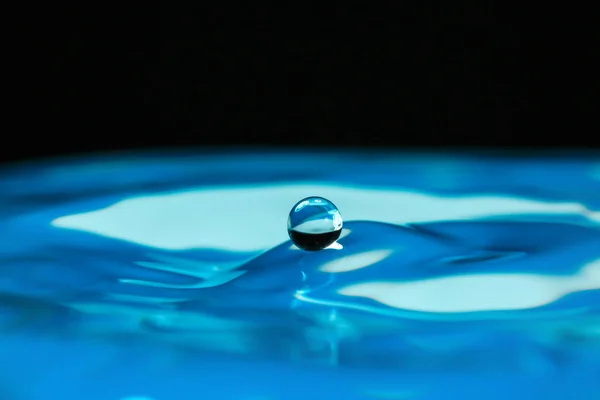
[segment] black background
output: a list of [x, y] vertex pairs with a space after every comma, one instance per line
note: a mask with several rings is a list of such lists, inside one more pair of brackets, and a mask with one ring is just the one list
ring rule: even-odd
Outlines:
[[505, 9], [475, 2], [466, 5], [413, 5], [409, 2], [338, 3], [288, 3], [279, 6], [216, 2], [177, 3], [159, 2], [155, 8], [115, 9], [91, 6], [77, 10], [48, 10], [52, 18], [42, 12], [27, 24], [35, 33], [31, 46], [23, 46], [14, 66], [25, 73], [22, 90], [10, 101], [19, 106], [23, 116], [4, 131], [3, 159], [9, 161], [50, 156], [136, 149], [273, 147], [423, 149], [436, 150], [458, 148], [541, 149], [598, 148], [599, 134], [587, 113], [595, 114], [592, 25], [584, 22], [585, 11], [578, 11], [574, 20], [564, 8]]

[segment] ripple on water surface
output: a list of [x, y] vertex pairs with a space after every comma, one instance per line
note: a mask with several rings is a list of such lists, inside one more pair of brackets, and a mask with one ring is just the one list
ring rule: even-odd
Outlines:
[[[42, 399], [49, 391], [66, 400], [80, 392], [93, 393], [87, 399], [188, 399], [169, 389], [176, 385], [229, 399], [304, 399], [309, 392], [299, 384], [302, 380], [321, 381], [320, 393], [347, 399], [419, 398], [438, 399], [452, 393], [463, 398], [477, 398], [484, 383], [490, 396], [524, 395], [566, 399], [577, 386], [583, 399], [592, 399], [600, 369], [600, 184], [597, 178], [597, 160], [475, 160], [471, 158], [383, 157], [377, 161], [346, 155], [335, 159], [315, 154], [308, 166], [303, 156], [220, 156], [76, 161], [15, 167], [0, 173], [4, 247], [0, 248], [0, 323], [4, 353], [16, 367], [0, 363], [0, 390], [15, 391], [14, 398]], [[322, 251], [302, 251], [289, 240], [285, 222], [292, 206], [312, 195], [333, 201], [344, 218], [343, 226], [325, 214], [338, 240]], [[56, 368], [52, 374], [42, 372], [55, 364], [84, 365], [72, 389], [54, 387], [51, 382], [64, 376]], [[225, 383], [234, 369], [246, 389]], [[3, 382], [24, 382], [36, 378], [36, 388], [11, 383], [7, 390]], [[107, 371], [112, 364], [115, 371], [130, 371], [127, 381]], [[113, 383], [100, 389], [95, 378]], [[278, 376], [276, 384], [259, 374]], [[303, 377], [288, 382], [285, 374]], [[38, 360], [29, 368], [28, 357]]]

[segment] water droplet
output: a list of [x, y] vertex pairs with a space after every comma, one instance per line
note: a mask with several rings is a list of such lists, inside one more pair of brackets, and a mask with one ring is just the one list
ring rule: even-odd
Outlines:
[[321, 197], [308, 197], [298, 202], [291, 210], [288, 219], [288, 234], [293, 243], [302, 250], [311, 251], [317, 251], [326, 248], [335, 242], [340, 236], [342, 229], [343, 221], [340, 213], [336, 206], [330, 201]]

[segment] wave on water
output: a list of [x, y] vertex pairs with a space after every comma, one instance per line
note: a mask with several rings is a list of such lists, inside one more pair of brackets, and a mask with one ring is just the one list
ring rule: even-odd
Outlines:
[[[0, 249], [0, 327], [11, 339], [35, 336], [79, 342], [93, 339], [115, 347], [134, 342], [168, 354], [201, 354], [205, 357], [238, 357], [255, 362], [282, 362], [289, 365], [396, 371], [406, 374], [459, 374], [468, 381], [470, 374], [518, 373], [522, 377], [539, 377], [557, 370], [567, 386], [569, 371], [600, 376], [600, 163], [596, 158], [520, 159], [426, 156], [302, 155], [237, 155], [225, 155], [76, 160], [15, 166], [0, 172], [1, 235], [4, 244]], [[339, 241], [322, 251], [306, 252], [296, 248], [287, 236], [286, 219], [291, 206], [311, 194], [335, 201], [345, 222]], [[364, 385], [349, 398], [388, 398]], [[592, 389], [599, 384], [582, 380], [581, 387]], [[0, 387], [6, 372], [0, 364]]]

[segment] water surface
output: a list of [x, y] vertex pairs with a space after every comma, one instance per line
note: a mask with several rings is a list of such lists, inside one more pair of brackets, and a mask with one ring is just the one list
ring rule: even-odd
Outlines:
[[[600, 399], [600, 156], [509, 157], [469, 154], [440, 154], [264, 153], [133, 155], [58, 160], [9, 166], [0, 171], [0, 299], [0, 399], [172, 400], [201, 399], [248, 400], [343, 399]], [[303, 252], [288, 240], [286, 222], [291, 206], [306, 196], [322, 196], [336, 203], [345, 221], [339, 241], [321, 252]]]

